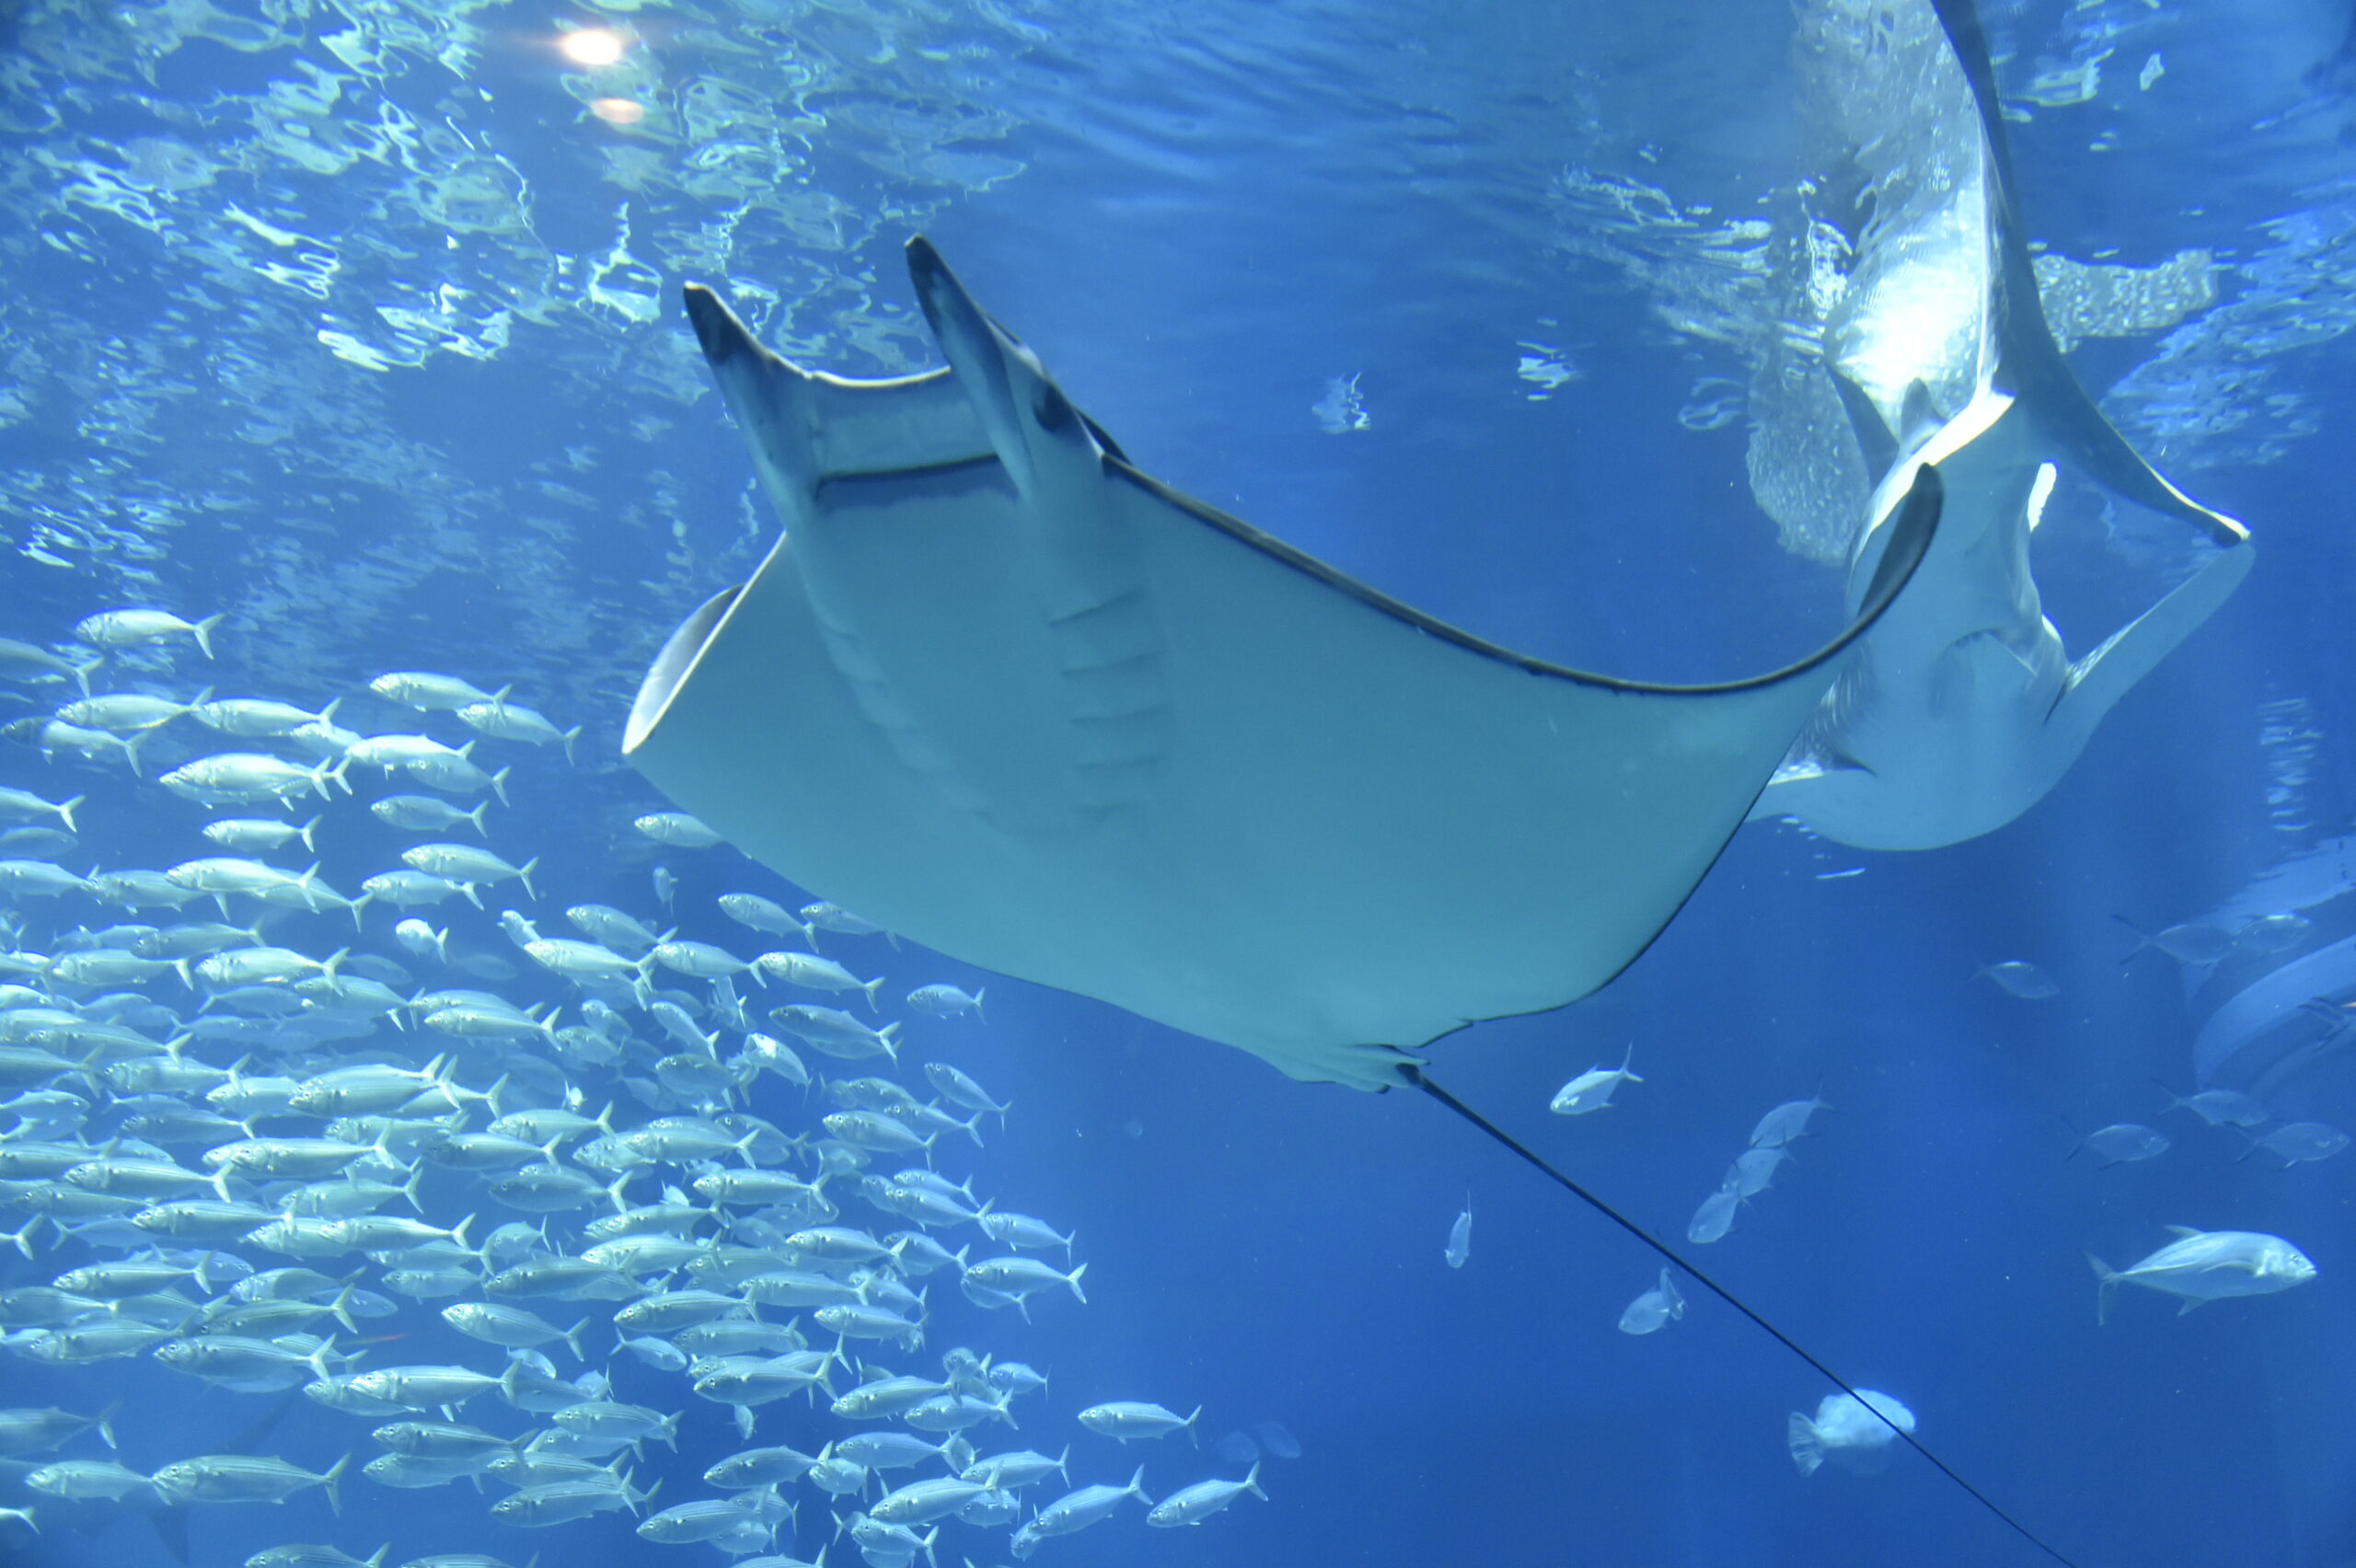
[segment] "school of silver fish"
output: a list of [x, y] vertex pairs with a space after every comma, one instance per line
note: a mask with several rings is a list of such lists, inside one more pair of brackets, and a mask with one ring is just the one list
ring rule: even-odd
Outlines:
[[[942, 1528], [1011, 1529], [1013, 1557], [1142, 1504], [1149, 1526], [1198, 1525], [1259, 1487], [1258, 1447], [1238, 1434], [1251, 1470], [1149, 1497], [1142, 1472], [1040, 1502], [1072, 1454], [1011, 1447], [1021, 1401], [1045, 1397], [1047, 1375], [963, 1343], [925, 1357], [945, 1315], [965, 1338], [998, 1312], [1074, 1311], [1088, 1300], [1071, 1234], [978, 1195], [935, 1162], [1011, 1109], [952, 1062], [905, 1060], [911, 1028], [953, 1043], [981, 1023], [985, 995], [937, 982], [904, 993], [907, 1018], [884, 1019], [884, 979], [850, 961], [884, 934], [845, 909], [733, 891], [701, 919], [538, 900], [576, 868], [491, 847], [529, 831], [504, 813], [511, 781], [580, 737], [511, 698], [442, 673], [394, 671], [322, 709], [187, 689], [174, 661], [213, 658], [220, 619], [127, 607], [81, 620], [76, 649], [18, 642], [0, 678], [49, 709], [15, 721], [0, 772], [0, 1343], [52, 1366], [133, 1361], [244, 1394], [303, 1393], [352, 1421], [352, 1450], [314, 1459], [190, 1451], [124, 1464], [110, 1412], [0, 1409], [0, 1459], [48, 1502], [0, 1513], [36, 1528], [42, 1509], [280, 1501], [317, 1489], [337, 1516], [348, 1470], [387, 1488], [501, 1485], [483, 1534], [617, 1514], [650, 1543], [709, 1543], [749, 1568], [801, 1568], [798, 1541], [849, 1537], [870, 1568], [936, 1562]], [[652, 1512], [639, 1456], [698, 1422], [733, 1423], [739, 1449], [704, 1473], [710, 1493]], [[112, 811], [185, 826], [187, 858], [156, 869], [93, 864], [81, 838]], [[1108, 1401], [1077, 1413], [1085, 1432], [1123, 1444], [1195, 1431], [1195, 1419], [1145, 1401]], [[603, 1368], [620, 1355], [677, 1379], [670, 1409], [618, 1401]], [[248, 1568], [382, 1568], [333, 1544], [291, 1543], [255, 1554]], [[691, 816], [657, 810], [631, 824], [653, 843], [694, 853], [720, 841]], [[345, 894], [322, 876], [391, 828], [414, 840]], [[496, 924], [513, 950], [455, 934], [430, 912], [456, 898], [488, 915], [514, 888]], [[398, 1362], [361, 1343], [364, 1320], [388, 1320], [446, 1360]], [[505, 1568], [472, 1551], [410, 1559], [406, 1568]], [[339, 723], [348, 701], [387, 721], [369, 735]], [[657, 866], [654, 896], [671, 905], [678, 880]]]

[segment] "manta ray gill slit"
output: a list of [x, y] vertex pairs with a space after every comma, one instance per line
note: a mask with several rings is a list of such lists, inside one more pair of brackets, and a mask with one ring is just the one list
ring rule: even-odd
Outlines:
[[1403, 1066], [1404, 1080], [1485, 1135], [1676, 1267], [1765, 1332], [1886, 1425], [1891, 1432], [1990, 1513], [2053, 1562], [2073, 1568], [2079, 1566], [1981, 1492], [1911, 1432], [1894, 1423], [1837, 1372], [1691, 1262], [1434, 1080], [1419, 1064]]

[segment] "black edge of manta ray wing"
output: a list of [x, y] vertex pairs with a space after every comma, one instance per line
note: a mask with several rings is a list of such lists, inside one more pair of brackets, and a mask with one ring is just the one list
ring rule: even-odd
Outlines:
[[2221, 548], [2246, 543], [2250, 536], [2239, 523], [2193, 501], [2155, 470], [2105, 416], [2071, 370], [2044, 314], [2017, 208], [2014, 169], [1986, 33], [1973, 0], [1933, 0], [1933, 5], [1978, 106], [1996, 181], [1994, 201], [2000, 273], [1996, 294], [2000, 384], [2027, 394], [2036, 417], [2067, 444], [2092, 477], [2123, 498], [2195, 526]]
[[1131, 463], [1126, 454], [1108, 433], [1091, 417], [1083, 411], [1075, 410], [1082, 423], [1107, 455], [1126, 465]]
[[[1043, 405], [1027, 412], [1045, 426], [1076, 417], [1097, 440], [1108, 472], [1247, 546], [1417, 629], [1480, 655], [1535, 674], [1608, 690], [1699, 697], [1759, 688], [1802, 675], [1839, 654], [1872, 625], [1919, 564], [1937, 527], [1943, 495], [1942, 480], [1933, 467], [1924, 464], [1888, 533], [1890, 541], [1860, 610], [1850, 625], [1823, 646], [1789, 665], [1758, 675], [1723, 683], [1672, 685], [1634, 681], [1582, 672], [1513, 651], [1415, 609], [1250, 524], [1154, 478], [1131, 463], [1094, 421], [1080, 411], [1026, 347], [1025, 365], [1043, 383]], [[976, 304], [929, 239], [912, 235], [903, 248], [913, 285], [939, 337], [943, 329], [936, 317], [945, 309], [970, 311], [976, 319], [1020, 347], [1022, 340]]]
[[[1868, 628], [1911, 577], [1934, 536], [1943, 504], [1943, 484], [1934, 465], [1923, 464], [1892, 526], [1893, 536], [1855, 623], [1825, 651], [1773, 675], [1718, 687], [1646, 687], [1614, 682], [1606, 683], [1625, 689], [1692, 693], [1735, 689], [1772, 682], [1821, 662]], [[1699, 889], [1733, 837], [1731, 830], [1686, 894], [1618, 969], [1587, 994], [1601, 990], [1645, 955]], [[1558, 1004], [1473, 1019], [1424, 1041], [1404, 1043], [1402, 1049], [1421, 1050], [1478, 1023], [1551, 1013], [1568, 1003]], [[1401, 1084], [1413, 1084], [1413, 1073], [1403, 1069]], [[1565, 672], [1580, 680], [1598, 679]], [[1748, 819], [1748, 807], [1738, 824]], [[1761, 779], [1761, 793], [1769, 780]]]
[[1112, 473], [1277, 561], [1352, 596], [1370, 608], [1472, 652], [1538, 674], [1615, 691], [1661, 695], [1706, 696], [1769, 686], [1803, 674], [1838, 655], [1872, 626], [1919, 565], [1935, 533], [1942, 509], [1943, 483], [1934, 467], [1923, 464], [1889, 532], [1889, 543], [1856, 617], [1829, 642], [1792, 663], [1759, 675], [1720, 683], [1677, 685], [1643, 682], [1578, 671], [1508, 650], [1412, 607], [1249, 524], [1151, 478], [1122, 460], [1107, 458]]

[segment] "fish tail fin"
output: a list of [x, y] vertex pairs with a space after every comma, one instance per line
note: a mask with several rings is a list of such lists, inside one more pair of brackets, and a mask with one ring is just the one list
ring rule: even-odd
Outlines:
[[333, 1514], [340, 1518], [341, 1513], [340, 1482], [351, 1461], [351, 1455], [346, 1453], [328, 1470], [322, 1479], [321, 1484], [328, 1496]]
[[489, 801], [479, 801], [472, 813], [461, 813], [463, 819], [470, 822], [477, 829], [479, 836], [488, 840], [488, 830], [484, 819]]
[[1199, 1448], [1199, 1438], [1196, 1429], [1196, 1424], [1203, 1408], [1199, 1402], [1191, 1414], [1181, 1424], [1183, 1428], [1188, 1432], [1191, 1446]]
[[1136, 1496], [1149, 1508], [1154, 1501], [1146, 1493], [1142, 1484], [1144, 1468], [1141, 1463], [1136, 1470], [1125, 1491]]
[[388, 1541], [363, 1562], [362, 1568], [383, 1568], [384, 1562], [389, 1551], [390, 1544]]
[[1266, 1494], [1257, 1484], [1262, 1462], [1255, 1459], [1251, 1466], [1246, 1477], [1242, 1483], [1242, 1489], [1264, 1501], [1268, 1500]]
[[194, 638], [202, 651], [208, 659], [215, 657], [212, 640], [212, 633], [225, 618], [225, 613], [217, 613], [196, 621], [191, 628]]
[[539, 897], [531, 880], [531, 874], [539, 866], [539, 858], [536, 856], [527, 859], [524, 866], [519, 869], [518, 875], [519, 880], [525, 887], [528, 895], [536, 901]]
[[58, 805], [55, 809], [68, 831], [78, 834], [78, 830], [73, 814], [75, 810], [86, 801], [87, 795], [75, 795]]
[[313, 817], [297, 828], [296, 833], [305, 846], [306, 851], [316, 853], [316, 847], [313, 837], [314, 831], [322, 818], [322, 814], [316, 813]]
[[2105, 1327], [2117, 1285], [2120, 1275], [2096, 1256], [2088, 1251], [2086, 1258], [2098, 1278], [2097, 1325]]
[[1823, 1463], [1823, 1446], [1816, 1424], [1804, 1414], [1795, 1412], [1790, 1414], [1787, 1423], [1787, 1442], [1792, 1458], [1801, 1475], [1812, 1475]]
[[[349, 1303], [356, 1286], [346, 1283], [329, 1306], [329, 1310], [344, 1327], [347, 1332], [356, 1333], [358, 1325], [349, 1313]], [[324, 1378], [327, 1375], [324, 1371], [319, 1375]]]
[[878, 989], [884, 984], [887, 977], [880, 975], [860, 988], [864, 992], [872, 1011], [881, 1012], [877, 996]]
[[1074, 1295], [1084, 1305], [1088, 1302], [1080, 1284], [1088, 1265], [1085, 1262], [1071, 1271], [1065, 1280]]
[[6, 1239], [16, 1247], [28, 1262], [35, 1261], [35, 1254], [31, 1242], [31, 1238], [37, 1228], [44, 1221], [45, 1216], [36, 1214], [17, 1231], [7, 1235]]
[[[512, 804], [506, 792], [505, 784], [512, 769], [508, 767], [502, 767], [491, 776], [490, 784], [492, 790], [502, 805]], [[655, 1485], [661, 1485], [659, 1480]]]
[[577, 724], [568, 730], [561, 732], [560, 737], [568, 765], [576, 765], [575, 744], [582, 733], [583, 726]]
[[2122, 915], [2114, 912], [2111, 917], [2113, 920], [2124, 926], [2138, 938], [2137, 946], [2120, 960], [2122, 967], [2145, 951], [2154, 950], [2156, 946], [2153, 935]]
[[111, 1450], [118, 1447], [111, 1421], [121, 1408], [123, 1401], [118, 1398], [101, 1411], [96, 1428], [101, 1438]]
[[134, 778], [144, 778], [139, 762], [139, 749], [155, 732], [151, 730], [143, 732], [122, 744], [121, 749], [130, 770]]

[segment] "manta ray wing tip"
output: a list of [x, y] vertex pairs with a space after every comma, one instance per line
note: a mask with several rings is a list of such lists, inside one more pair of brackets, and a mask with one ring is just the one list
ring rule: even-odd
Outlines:
[[943, 259], [935, 247], [920, 234], [909, 237], [905, 248], [911, 283], [920, 306], [939, 340], [959, 330], [976, 338], [986, 337], [987, 317]]
[[746, 328], [717, 293], [703, 284], [689, 282], [683, 287], [683, 301], [703, 354], [711, 364], [719, 365], [740, 352], [756, 347]]

